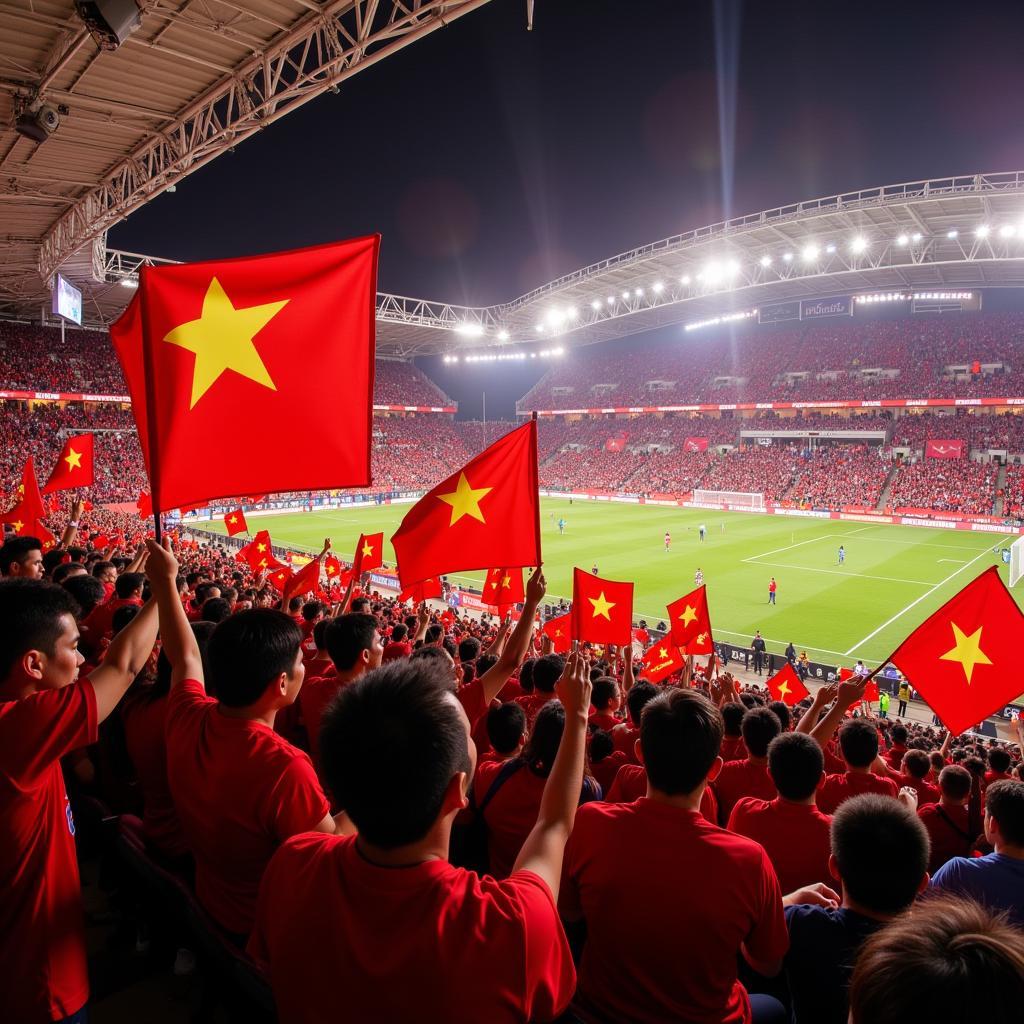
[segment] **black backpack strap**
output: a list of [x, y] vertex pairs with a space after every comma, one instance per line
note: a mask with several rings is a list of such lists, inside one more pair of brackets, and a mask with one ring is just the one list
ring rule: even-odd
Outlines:
[[471, 796], [471, 805], [477, 814], [481, 817], [489, 804], [503, 785], [518, 771], [524, 766], [524, 762], [519, 758], [513, 758], [504, 764], [486, 792], [478, 808]]
[[936, 810], [940, 817], [949, 825], [951, 829], [967, 843], [972, 843], [972, 837], [965, 831], [958, 826], [944, 810], [940, 804], [936, 803]]

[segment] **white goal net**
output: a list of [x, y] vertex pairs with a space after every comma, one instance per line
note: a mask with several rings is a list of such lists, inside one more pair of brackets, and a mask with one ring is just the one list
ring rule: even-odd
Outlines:
[[712, 490], [694, 490], [692, 500], [696, 503], [704, 504], [727, 505], [733, 508], [744, 509], [764, 509], [764, 495], [760, 493], [724, 491]]
[[1013, 587], [1024, 578], [1024, 536], [1021, 536], [1013, 542], [1010, 549], [1009, 587]]

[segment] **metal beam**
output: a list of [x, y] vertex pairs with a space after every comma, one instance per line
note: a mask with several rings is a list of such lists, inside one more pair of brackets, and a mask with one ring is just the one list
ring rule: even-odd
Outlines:
[[182, 177], [199, 168], [258, 131], [352, 75], [456, 19], [486, 4], [490, 0], [331, 0], [221, 80], [173, 120], [160, 127], [56, 222], [43, 240], [38, 263], [40, 276], [47, 282], [66, 258]]

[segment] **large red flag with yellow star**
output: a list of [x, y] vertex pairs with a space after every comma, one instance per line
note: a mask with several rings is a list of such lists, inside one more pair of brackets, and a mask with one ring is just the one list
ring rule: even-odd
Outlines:
[[599, 644], [627, 645], [632, 642], [632, 615], [633, 583], [606, 580], [579, 568], [574, 568], [573, 601], [571, 612], [572, 634], [574, 639]]
[[486, 604], [499, 609], [499, 613], [503, 616], [508, 608], [525, 600], [525, 593], [523, 571], [521, 567], [507, 569], [503, 568], [489, 570], [484, 584], [483, 597]]
[[[257, 257], [142, 268], [138, 291], [124, 314], [111, 328], [111, 336], [125, 374], [147, 469], [154, 508], [162, 511], [212, 498], [277, 491], [310, 490], [369, 485], [373, 379], [376, 276], [379, 235], [345, 242]], [[309, 402], [309, 387], [324, 380], [344, 381], [344, 403]], [[315, 445], [295, 446], [285, 427], [298, 416]], [[225, 430], [225, 425], [241, 418], [247, 423], [245, 432]], [[216, 438], [218, 458], [199, 458]]]
[[684, 657], [669, 636], [664, 639], [651, 645], [642, 655], [643, 668], [643, 678], [647, 681], [653, 683], [660, 682], [674, 673], [683, 669], [685, 662]]
[[456, 571], [484, 569], [497, 565], [516, 567], [539, 565], [541, 556], [540, 543], [536, 423], [532, 420], [499, 439], [462, 468], [433, 489], [409, 510], [391, 541], [397, 557], [399, 576], [403, 587], [430, 577]]
[[671, 638], [684, 654], [709, 654], [714, 650], [705, 584], [667, 606], [670, 626]]
[[45, 513], [44, 505], [35, 473], [33, 457], [29, 456], [24, 464], [21, 483], [16, 491], [17, 503], [0, 518], [0, 523], [10, 524], [18, 536], [35, 536], [37, 528], [42, 526], [41, 521]]
[[567, 613], [550, 619], [543, 625], [541, 632], [551, 639], [553, 653], [567, 653], [571, 648], [572, 633], [571, 613]]
[[383, 544], [384, 534], [382, 532], [370, 535], [361, 534], [355, 550], [352, 566], [353, 572], [358, 578], [363, 573], [381, 567], [383, 563]]
[[244, 514], [242, 508], [238, 508], [225, 514], [224, 521], [228, 536], [234, 536], [240, 533], [246, 533], [248, 529]]
[[934, 613], [911, 634], [887, 660], [896, 665], [949, 729], [957, 735], [972, 727], [1020, 694], [1019, 657], [1020, 638], [1024, 635], [1024, 616], [993, 566], [984, 572]]
[[88, 433], [70, 438], [65, 444], [49, 479], [41, 492], [47, 494], [61, 490], [92, 486], [94, 479], [93, 457], [94, 453], [94, 434]]
[[768, 679], [767, 683], [772, 700], [780, 701], [789, 706], [794, 706], [810, 694], [806, 687], [793, 667], [788, 661], [785, 666], [777, 673]]
[[400, 603], [410, 600], [415, 604], [419, 604], [427, 600], [441, 597], [443, 592], [440, 581], [434, 576], [405, 587], [400, 593], [398, 599]]

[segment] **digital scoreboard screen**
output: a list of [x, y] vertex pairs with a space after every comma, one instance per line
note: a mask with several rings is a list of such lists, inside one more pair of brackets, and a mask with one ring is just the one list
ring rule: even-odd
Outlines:
[[52, 312], [80, 326], [82, 321], [82, 293], [60, 275], [56, 275], [52, 299]]

